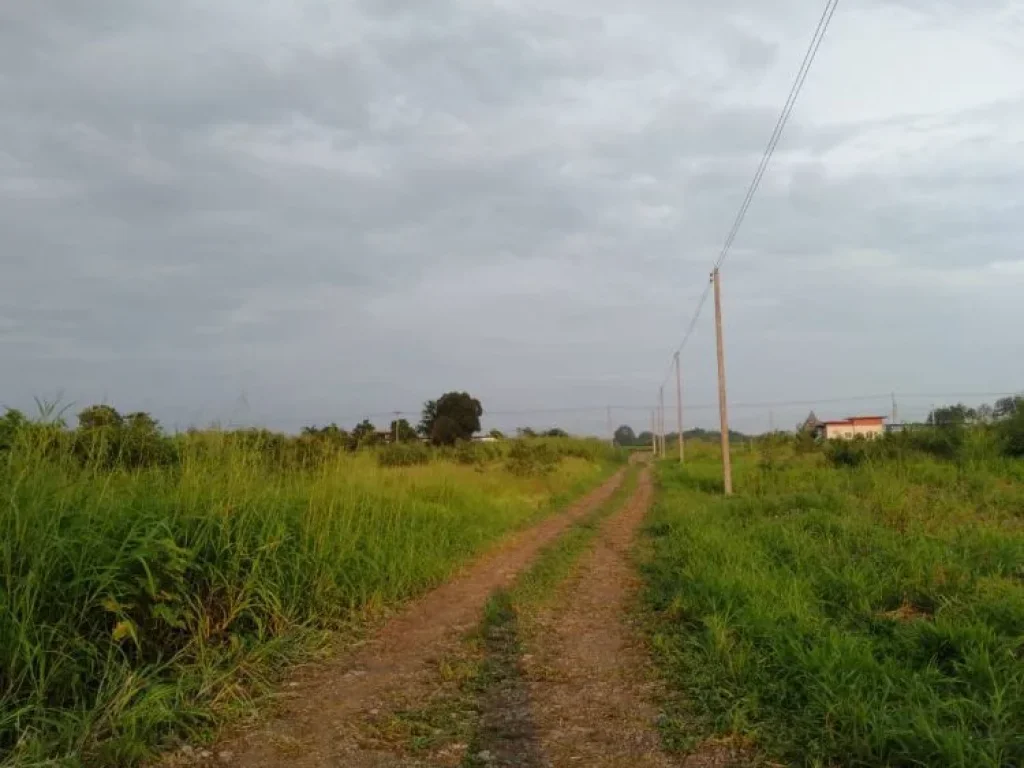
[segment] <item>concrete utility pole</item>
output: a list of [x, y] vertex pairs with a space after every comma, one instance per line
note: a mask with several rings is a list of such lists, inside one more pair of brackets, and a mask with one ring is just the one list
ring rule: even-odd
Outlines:
[[676, 380], [677, 408], [677, 422], [678, 436], [679, 458], [681, 465], [685, 460], [684, 450], [683, 421], [682, 388], [680, 353], [676, 351], [675, 358]]
[[615, 446], [615, 436], [612, 417], [612, 410], [611, 406], [608, 406], [607, 411], [607, 424], [610, 444], [613, 449]]
[[898, 409], [897, 404], [896, 397], [895, 393], [892, 393], [892, 424], [894, 425], [898, 424]]
[[651, 424], [652, 446], [652, 452], [655, 457], [657, 456], [657, 424], [656, 409], [652, 409], [651, 414]]
[[712, 274], [714, 293], [718, 380], [720, 420], [723, 479], [724, 492], [726, 496], [731, 496], [733, 492], [727, 403], [727, 394], [724, 351], [720, 281], [720, 270], [716, 267]]
[[659, 393], [659, 430], [661, 447], [660, 452], [661, 457], [665, 458], [666, 453], [665, 448], [665, 425], [664, 402], [664, 386], [661, 386]]

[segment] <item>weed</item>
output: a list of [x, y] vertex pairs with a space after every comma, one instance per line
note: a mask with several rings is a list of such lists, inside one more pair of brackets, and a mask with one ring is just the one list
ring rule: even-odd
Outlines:
[[398, 448], [349, 452], [336, 430], [295, 438], [260, 431], [200, 432], [156, 438], [174, 451], [170, 461], [135, 458], [130, 430], [153, 437], [154, 430], [141, 419], [117, 422], [108, 411], [96, 411], [88, 429], [69, 431], [58, 424], [26, 424], [9, 415], [0, 420], [0, 758], [1, 764], [132, 765], [179, 737], [202, 738], [224, 717], [245, 708], [282, 666], [327, 630], [348, 626], [370, 613], [442, 581], [462, 562], [505, 533], [527, 524], [595, 483], [610, 467], [602, 460], [565, 458], [556, 473], [517, 477], [495, 461], [483, 471], [440, 460], [425, 464], [417, 447]]
[[[1024, 631], [1024, 537], [1020, 511], [1024, 506], [1019, 464], [1001, 458], [987, 446], [929, 430], [929, 436], [828, 446], [831, 468], [800, 452], [774, 457], [772, 473], [741, 457], [736, 466], [737, 497], [725, 500], [705, 483], [719, 471], [716, 464], [698, 457], [683, 469], [665, 462], [659, 469], [661, 492], [649, 530], [652, 556], [645, 570], [653, 647], [669, 684], [681, 697], [665, 722], [666, 743], [689, 746], [708, 736], [751, 738], [768, 754], [795, 764], [849, 766], [1014, 766], [1024, 764], [1024, 663], [1021, 641]], [[945, 458], [956, 440], [956, 463]]]

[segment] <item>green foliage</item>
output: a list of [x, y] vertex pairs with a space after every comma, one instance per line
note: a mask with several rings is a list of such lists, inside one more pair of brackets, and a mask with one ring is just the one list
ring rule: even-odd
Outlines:
[[1006, 455], [1016, 458], [1024, 458], [1024, 406], [1013, 412], [1005, 421], [1001, 422], [998, 428], [998, 432], [1003, 442], [1003, 449]]
[[559, 428], [553, 428], [546, 430], [543, 434], [544, 437], [553, 438], [567, 438], [570, 436], [566, 431]]
[[380, 442], [376, 428], [369, 420], [365, 420], [360, 423], [352, 430], [351, 437], [354, 446], [358, 448], [375, 445]]
[[429, 401], [424, 404], [419, 430], [420, 434], [429, 437], [435, 445], [453, 445], [459, 440], [468, 440], [481, 429], [480, 421], [483, 411], [480, 401], [465, 392], [449, 392], [435, 401]]
[[560, 461], [560, 456], [547, 441], [525, 440], [521, 439], [514, 442], [509, 452], [506, 465], [509, 472], [518, 476], [544, 475], [554, 471]]
[[629, 447], [637, 444], [637, 437], [633, 429], [628, 425], [622, 425], [615, 430], [614, 437], [614, 441], [616, 445], [624, 447]]
[[825, 454], [831, 465], [835, 467], [858, 467], [867, 459], [869, 446], [868, 441], [859, 437], [852, 440], [832, 440], [827, 443]]
[[15, 409], [7, 408], [4, 414], [0, 419], [0, 452], [8, 451], [13, 447], [20, 432], [27, 427], [29, 423], [27, 419], [21, 411]]
[[884, 450], [902, 442], [836, 443], [866, 456], [841, 471], [824, 466], [817, 455], [780, 454], [773, 473], [742, 458], [736, 465], [737, 496], [724, 500], [714, 487], [720, 469], [713, 460], [693, 459], [685, 469], [666, 462], [659, 467], [660, 496], [650, 526], [654, 554], [646, 570], [647, 598], [653, 612], [652, 645], [675, 696], [663, 727], [668, 742], [686, 750], [713, 734], [750, 739], [768, 761], [805, 765], [864, 766], [1015, 766], [1024, 764], [1024, 657], [1020, 654], [1024, 625], [1024, 531], [1021, 527], [1024, 493], [1020, 464], [996, 457], [977, 462], [968, 474], [957, 465], [911, 448], [899, 461], [883, 459]]
[[822, 444], [812, 430], [802, 429], [796, 432], [793, 439], [794, 447], [797, 452], [803, 454], [807, 454], [815, 452], [821, 449]]
[[79, 413], [78, 418], [79, 429], [92, 430], [108, 428], [113, 429], [119, 429], [123, 424], [123, 418], [116, 409], [111, 406], [103, 404], [90, 406]]
[[385, 446], [377, 452], [377, 460], [379, 465], [383, 467], [406, 467], [427, 464], [431, 459], [430, 449], [417, 440], [416, 442], [398, 443]]
[[398, 442], [406, 443], [419, 442], [418, 433], [405, 418], [396, 421], [392, 421], [390, 425], [388, 434], [393, 437], [397, 437]]
[[[574, 459], [563, 461], [557, 474], [517, 479], [496, 463], [483, 473], [443, 461], [397, 469], [379, 469], [380, 455], [416, 452], [417, 463], [430, 449], [405, 443], [371, 452], [348, 453], [339, 428], [310, 429], [297, 438], [256, 430], [194, 432], [163, 439], [175, 446], [175, 464], [133, 466], [126, 450], [113, 454], [113, 465], [80, 461], [74, 435], [57, 426], [27, 424], [8, 412], [0, 423], [16, 437], [0, 459], [0, 714], [0, 761], [14, 765], [129, 766], [151, 755], [153, 747], [207, 730], [226, 711], [245, 706], [250, 692], [315, 637], [314, 631], [340, 627], [437, 583], [488, 543], [550, 510], [554, 500], [593, 484], [606, 471], [606, 463]], [[121, 433], [152, 438], [160, 426], [148, 418], [122, 418]], [[114, 429], [111, 420], [91, 423], [83, 433]]]
[[960, 403], [954, 405], [939, 407], [930, 412], [927, 418], [927, 424], [934, 426], [962, 426], [978, 422], [978, 410]]
[[1024, 397], [1019, 396], [1003, 397], [996, 401], [992, 409], [992, 415], [995, 420], [1000, 420], [1009, 418], [1023, 411], [1024, 411]]
[[436, 446], [453, 446], [458, 442], [465, 439], [464, 432], [455, 420], [445, 415], [441, 415], [434, 421], [430, 436], [431, 442]]
[[482, 467], [504, 456], [504, 449], [499, 445], [490, 443], [460, 442], [455, 446], [453, 457], [459, 464]]

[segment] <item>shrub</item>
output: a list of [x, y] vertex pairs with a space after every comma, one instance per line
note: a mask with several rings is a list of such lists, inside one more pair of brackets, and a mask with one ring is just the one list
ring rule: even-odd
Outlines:
[[377, 453], [378, 464], [383, 467], [402, 467], [420, 465], [429, 463], [431, 456], [430, 450], [425, 446], [419, 443], [398, 443], [385, 446]]
[[511, 447], [506, 465], [509, 472], [517, 476], [543, 475], [553, 471], [559, 463], [560, 457], [546, 442], [525, 440], [517, 440]]
[[867, 441], [863, 439], [856, 439], [852, 440], [833, 440], [828, 443], [826, 449], [826, 456], [830, 464], [835, 467], [856, 467], [863, 463], [867, 457]]
[[1004, 454], [1011, 457], [1019, 458], [1024, 457], [1024, 409], [1018, 409], [1012, 417], [1000, 423], [998, 431], [1002, 441], [1002, 449]]

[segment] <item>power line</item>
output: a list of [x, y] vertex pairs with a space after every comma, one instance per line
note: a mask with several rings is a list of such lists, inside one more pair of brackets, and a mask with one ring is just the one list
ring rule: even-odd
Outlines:
[[[840, 0], [827, 0], [825, 6], [805, 55], [760, 161], [723, 246], [714, 264], [712, 271], [719, 269], [727, 257], [761, 183], [768, 166], [791, 115]], [[704, 290], [682, 340], [671, 356], [681, 353], [693, 333], [710, 293], [711, 285], [710, 280]], [[671, 372], [671, 362], [662, 384], [666, 382]]]
[[826, 5], [786, 101], [747, 193], [720, 254], [715, 263], [715, 268], [720, 268], [726, 258], [744, 220], [790, 117], [840, 0], [827, 0]]
[[[991, 398], [1021, 396], [1021, 391], [1008, 391], [925, 393], [882, 392], [871, 394], [855, 394], [842, 396], [780, 400], [751, 401], [730, 403], [730, 408], [741, 409], [755, 409], [829, 405], [872, 401], [887, 402], [894, 396], [902, 400], [939, 400], [957, 398]], [[649, 413], [651, 405], [621, 404], [594, 405], [485, 410], [483, 415], [487, 417], [601, 413], [606, 413], [609, 408], [618, 412]], [[421, 411], [392, 411], [337, 418], [344, 422], [375, 418], [420, 417]], [[718, 407], [718, 402], [687, 404], [687, 410], [712, 410]]]

